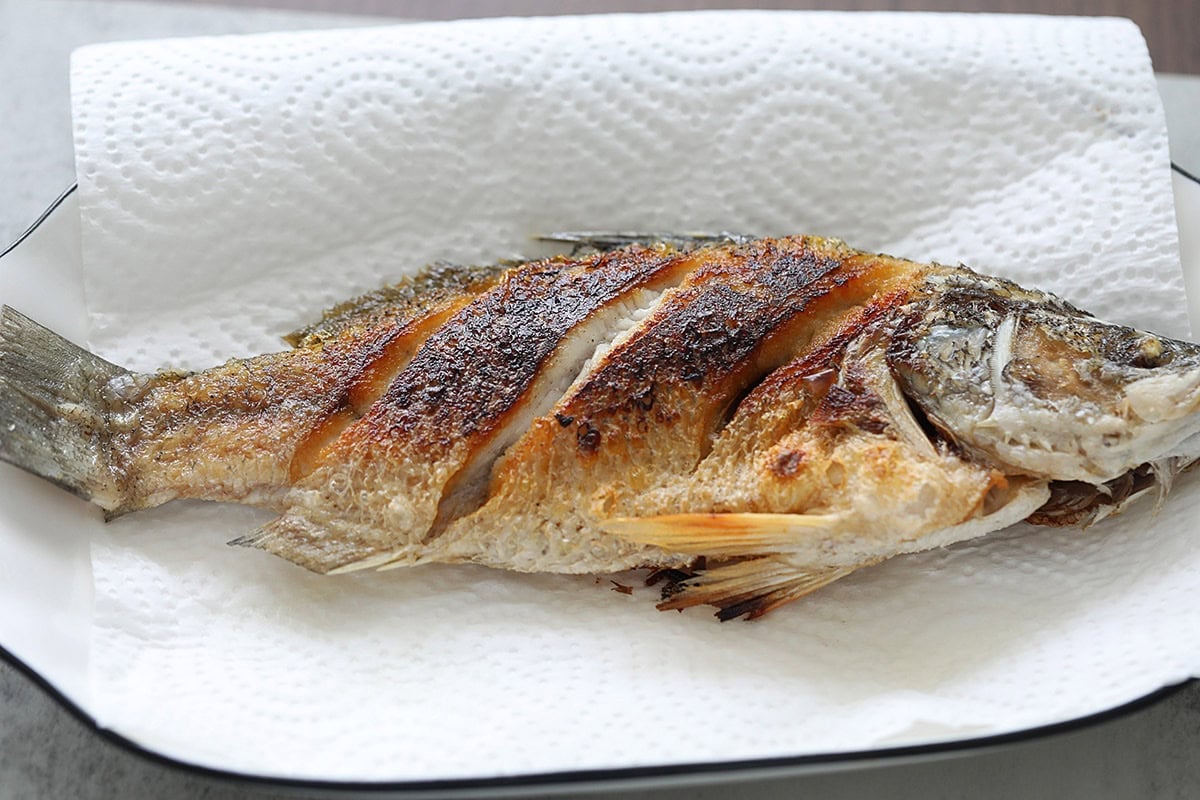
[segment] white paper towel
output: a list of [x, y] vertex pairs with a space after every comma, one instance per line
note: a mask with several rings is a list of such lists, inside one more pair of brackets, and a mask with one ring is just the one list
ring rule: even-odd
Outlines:
[[[448, 23], [367, 30], [107, 45], [80, 50], [73, 61], [73, 108], [92, 346], [132, 368], [197, 367], [279, 347], [278, 337], [333, 303], [439, 258], [476, 262], [531, 250], [530, 235], [560, 229], [724, 230], [835, 235], [858, 247], [969, 265], [1056, 291], [1099, 315], [1178, 336], [1188, 332], [1172, 211], [1164, 124], [1143, 39], [1129, 21], [1025, 17], [729, 12]], [[261, 774], [360, 780], [463, 778], [821, 753], [1018, 730], [1106, 709], [1200, 670], [1200, 557], [1189, 543], [1200, 509], [1200, 489], [1189, 479], [1156, 519], [1144, 507], [1084, 532], [1022, 529], [862, 572], [755, 624], [716, 624], [706, 613], [658, 614], [651, 590], [614, 594], [606, 581], [443, 567], [328, 578], [222, 544], [264, 520], [251, 510], [182, 503], [121, 519], [95, 534], [94, 701], [100, 722], [157, 750], [198, 763]]]

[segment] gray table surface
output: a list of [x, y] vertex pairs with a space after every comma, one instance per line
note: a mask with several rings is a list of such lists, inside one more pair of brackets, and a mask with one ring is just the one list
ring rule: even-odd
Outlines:
[[[832, 800], [855, 797], [934, 798], [1200, 798], [1200, 685], [1199, 681], [1154, 704], [1080, 729], [936, 759], [857, 764], [818, 774], [758, 777], [704, 784], [628, 789], [608, 786], [586, 796], [615, 798], [820, 797]], [[0, 0], [0, 225], [0, 244], [14, 240], [73, 179], [67, 66], [70, 50], [91, 42], [208, 33], [229, 33], [371, 24], [366, 18], [132, 2], [104, 3], [73, 0]], [[0, 798], [159, 798], [291, 797], [296, 795], [270, 786], [240, 785], [147, 760], [105, 740], [55, 702], [26, 676], [0, 661]], [[1171, 134], [1173, 160], [1194, 174], [1200, 173], [1200, 77], [1159, 76]]]

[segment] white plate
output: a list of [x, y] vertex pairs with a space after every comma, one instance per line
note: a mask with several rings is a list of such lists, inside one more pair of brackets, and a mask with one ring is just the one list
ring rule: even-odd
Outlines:
[[[60, 702], [107, 737], [132, 750], [188, 768], [188, 763], [159, 755], [153, 742], [132, 743], [97, 727], [89, 710], [87, 649], [91, 610], [91, 577], [88, 542], [74, 525], [82, 516], [99, 512], [41, 481], [6, 465], [0, 465], [0, 655], [36, 680]], [[346, 791], [387, 789], [407, 793], [436, 794], [469, 791], [473, 794], [509, 794], [522, 789], [558, 787], [580, 789], [603, 785], [627, 788], [668, 783], [675, 785], [725, 778], [748, 779], [765, 775], [797, 774], [859, 767], [866, 763], [947, 757], [960, 752], [1044, 735], [1123, 714], [1174, 692], [1173, 686], [1137, 701], [1099, 714], [1013, 734], [863, 752], [547, 774], [503, 778], [376, 784], [330, 783], [315, 781], [269, 781], [273, 786]], [[36, 287], [61, 287], [55, 303], [37, 302], [43, 322], [77, 340], [83, 340], [84, 300], [80, 282], [79, 219], [77, 200], [73, 189], [65, 193], [13, 246], [0, 255], [0, 276], [8, 303], [32, 305]], [[1174, 186], [1182, 256], [1193, 331], [1200, 331], [1200, 182], [1176, 168]], [[58, 502], [39, 504], [52, 511], [39, 519], [22, 514], [31, 496], [54, 497]], [[189, 767], [212, 775], [214, 770]], [[263, 779], [239, 775], [256, 783]]]

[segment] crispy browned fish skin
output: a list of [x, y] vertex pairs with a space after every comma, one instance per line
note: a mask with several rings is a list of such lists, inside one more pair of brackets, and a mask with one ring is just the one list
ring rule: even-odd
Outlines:
[[487, 474], [496, 457], [559, 397], [607, 331], [604, 320], [633, 297], [652, 294], [681, 279], [687, 265], [667, 249], [630, 248], [582, 260], [556, 259], [528, 264], [510, 272], [491, 290], [481, 294], [431, 335], [374, 406], [329, 447], [323, 466], [293, 488], [283, 514], [254, 543], [322, 572], [395, 560], [405, 551], [422, 557], [432, 552], [428, 544], [448, 523], [478, 506], [486, 495]]
[[[662, 243], [498, 268], [442, 269], [334, 308], [321, 322], [288, 337], [297, 348], [188, 375], [136, 376], [100, 361], [8, 311], [0, 335], [0, 404], [26, 432], [0, 442], [0, 455], [120, 513], [186, 496], [254, 503], [280, 510], [278, 520], [242, 540], [321, 572], [432, 562], [474, 562], [523, 571], [610, 572], [641, 566], [678, 571], [662, 608], [714, 604], [721, 618], [759, 615], [874, 562], [984, 534], [1029, 516], [1046, 523], [1088, 522], [1153, 484], [1164, 486], [1193, 459], [1167, 452], [1194, 428], [1200, 400], [1200, 349], [1097, 322], [1056, 299], [967, 271], [865, 253], [813, 236], [688, 246]], [[1083, 441], [1090, 429], [1104, 427], [1113, 447]], [[1138, 422], [1152, 447], [1113, 427]], [[1090, 416], [1096, 421], [1059, 433], [1060, 421]]]
[[420, 344], [458, 309], [496, 281], [495, 270], [462, 270], [452, 273], [435, 271], [389, 294], [386, 306], [376, 305], [372, 294], [356, 310], [342, 306], [320, 323], [295, 335], [302, 346], [292, 351], [239, 360], [200, 373], [141, 376], [110, 383], [111, 409], [107, 447], [112, 471], [122, 502], [108, 510], [114, 514], [155, 506], [174, 498], [215, 499], [273, 505], [290, 484], [315, 468], [322, 449], [384, 393], [393, 375], [407, 364]]
[[[759, 382], [847, 325], [859, 332], [857, 312], [875, 299], [892, 303], [921, 272], [918, 264], [853, 252], [840, 243], [809, 239], [759, 242], [702, 254], [703, 266], [664, 300], [644, 323], [610, 350], [550, 413], [535, 422], [529, 433], [512, 447], [495, 471], [489, 502], [481, 511], [459, 521], [447, 534], [446, 556], [534, 571], [549, 562], [569, 571], [617, 570], [645, 564], [680, 565], [690, 560], [677, 550], [646, 549], [627, 537], [606, 535], [599, 529], [610, 519], [677, 513], [796, 511], [807, 507], [796, 503], [785, 508], [761, 495], [764, 475], [756, 453], [740, 431], [752, 432], [768, 421], [757, 411], [748, 411]], [[857, 430], [857, 409], [845, 408], [843, 423]], [[520, 537], [503, 535], [509, 529], [523, 531]], [[789, 484], [798, 485], [804, 476], [792, 475]], [[589, 544], [585, 549], [576, 542], [582, 535]]]

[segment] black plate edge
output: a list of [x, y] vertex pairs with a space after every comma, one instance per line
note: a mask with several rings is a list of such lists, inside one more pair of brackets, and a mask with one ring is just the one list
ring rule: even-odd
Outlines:
[[1200, 177], [1183, 168], [1182, 166], [1172, 161], [1171, 164], [1171, 169], [1179, 174], [1195, 183], [1200, 184]]
[[2, 258], [21, 244], [40, 227], [43, 222], [72, 194], [78, 189], [78, 184], [72, 184], [69, 188], [62, 192], [56, 200], [31, 224], [27, 230], [23, 233], [14, 241], [0, 252], [0, 258]]
[[194, 764], [158, 753], [98, 724], [96, 720], [5, 647], [0, 644], [0, 659], [18, 670], [70, 714], [104, 740], [133, 755], [151, 763], [209, 779], [268, 788], [371, 794], [454, 794], [468, 791], [558, 789], [580, 788], [582, 784], [620, 788], [620, 784], [706, 776], [736, 781], [739, 777], [784, 777], [805, 767], [849, 767], [857, 763], [881, 763], [915, 757], [959, 755], [1084, 730], [1146, 709], [1199, 681], [1195, 677], [1170, 685], [1118, 706], [1078, 718], [1013, 732], [960, 740], [858, 751], [736, 760], [580, 770], [478, 778], [370, 782], [283, 778], [242, 773]]
[[[483, 790], [555, 789], [605, 784], [617, 789], [621, 783], [702, 776], [735, 780], [749, 774], [774, 773], [779, 777], [808, 766], [843, 766], [916, 757], [958, 755], [1080, 731], [1148, 709], [1200, 680], [1195, 677], [1164, 687], [1116, 707], [1069, 720], [1007, 733], [936, 743], [827, 754], [555, 772], [481, 778], [385, 782], [332, 781], [270, 777], [201, 766], [158, 753], [104, 727], [35, 670], [0, 643], [0, 659], [24, 675], [56, 703], [101, 738], [136, 757], [164, 767], [205, 778], [260, 787], [369, 794], [447, 794]], [[74, 184], [63, 192], [17, 240], [0, 253], [1, 259], [34, 232], [79, 186]], [[1171, 170], [1200, 185], [1200, 178], [1171, 161]]]

